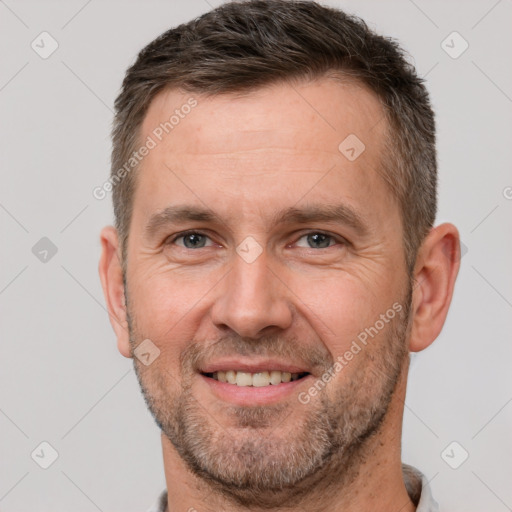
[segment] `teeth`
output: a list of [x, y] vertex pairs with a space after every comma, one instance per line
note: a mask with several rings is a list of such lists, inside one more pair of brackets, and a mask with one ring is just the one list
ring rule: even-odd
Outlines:
[[236, 374], [236, 382], [237, 386], [248, 386], [252, 385], [252, 375], [249, 373], [238, 371]]
[[301, 374], [295, 373], [283, 372], [275, 370], [252, 373], [240, 371], [227, 370], [229, 371], [220, 371], [212, 373], [212, 377], [216, 380], [245, 387], [247, 386], [262, 387], [270, 385], [277, 385], [281, 383], [285, 383], [297, 380]]
[[257, 373], [253, 374], [252, 379], [252, 385], [256, 387], [260, 387], [267, 386], [270, 384], [270, 377], [269, 372], [265, 371], [266, 372]]
[[282, 382], [286, 382], [283, 380], [283, 376], [282, 372], [278, 371], [271, 371], [269, 381], [270, 379], [270, 384], [275, 385], [279, 384]]

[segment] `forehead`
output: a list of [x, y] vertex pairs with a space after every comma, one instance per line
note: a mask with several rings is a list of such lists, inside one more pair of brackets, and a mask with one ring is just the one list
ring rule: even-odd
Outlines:
[[369, 142], [381, 134], [385, 126], [383, 109], [378, 98], [363, 85], [348, 79], [337, 80], [325, 78], [302, 84], [280, 83], [246, 92], [208, 96], [171, 89], [160, 92], [151, 103], [143, 123], [141, 132], [143, 137], [150, 135], [158, 139], [162, 136], [163, 145], [175, 153], [202, 153], [224, 151], [257, 149], [263, 145], [278, 145], [292, 149], [324, 149], [331, 150], [349, 134], [355, 134]]
[[387, 126], [383, 109], [376, 95], [356, 83], [321, 79], [313, 82], [297, 84], [276, 84], [242, 94], [228, 94], [209, 96], [175, 90], [162, 91], [152, 101], [141, 128], [141, 141], [152, 140], [154, 145], [140, 165], [134, 210], [141, 209], [148, 215], [156, 209], [162, 209], [187, 197], [187, 201], [214, 209], [235, 211], [235, 217], [242, 211], [260, 215], [276, 206], [275, 202], [295, 204], [303, 198], [324, 201], [334, 194], [355, 201], [376, 205], [374, 195], [382, 188], [381, 206], [392, 201], [380, 173], [381, 161], [385, 152], [384, 139]]

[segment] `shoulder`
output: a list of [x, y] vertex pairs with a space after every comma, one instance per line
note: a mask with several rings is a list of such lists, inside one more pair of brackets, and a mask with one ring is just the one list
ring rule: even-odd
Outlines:
[[157, 501], [153, 506], [149, 508], [146, 512], [167, 512], [167, 502], [168, 504], [167, 496], [167, 492], [166, 490], [162, 492]]
[[402, 464], [402, 469], [404, 481], [408, 493], [411, 499], [416, 506], [417, 507], [416, 512], [439, 512], [439, 506], [432, 496], [430, 485], [426, 477], [418, 470], [412, 466], [406, 464]]

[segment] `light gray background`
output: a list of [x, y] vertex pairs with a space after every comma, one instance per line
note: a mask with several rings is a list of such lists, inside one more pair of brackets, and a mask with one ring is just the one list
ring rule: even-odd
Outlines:
[[[100, 227], [112, 222], [110, 197], [100, 202], [92, 197], [92, 189], [105, 181], [109, 172], [111, 110], [125, 71], [140, 49], [160, 33], [221, 3], [213, 0], [175, 1], [0, 1], [0, 42], [3, 54], [0, 75], [1, 162], [0, 219], [2, 230], [0, 280], [1, 336], [0, 407], [0, 511], [145, 511], [164, 487], [159, 433], [142, 400], [130, 361], [119, 355], [105, 308], [97, 271]], [[510, 373], [512, 318], [512, 242], [512, 174], [512, 69], [510, 65], [512, 6], [511, 0], [451, 1], [402, 0], [393, 2], [377, 1], [328, 2], [360, 15], [379, 32], [398, 38], [413, 57], [420, 74], [426, 75], [438, 121], [440, 180], [439, 222], [449, 220], [458, 226], [468, 252], [464, 255], [452, 306], [444, 331], [431, 348], [413, 358], [404, 422], [403, 459], [423, 470], [443, 511], [512, 511], [511, 461], [512, 389]], [[60, 46], [48, 59], [42, 59], [30, 46], [42, 31], [48, 31]], [[45, 440], [56, 449], [60, 457], [46, 470], [40, 468], [30, 455]], [[451, 469], [440, 454], [454, 440], [470, 455], [458, 469]], [[455, 30], [470, 44], [458, 59], [451, 58], [440, 45]], [[57, 246], [58, 252], [45, 263], [36, 258], [31, 249], [44, 236]], [[449, 452], [452, 461], [461, 457], [461, 447]]]

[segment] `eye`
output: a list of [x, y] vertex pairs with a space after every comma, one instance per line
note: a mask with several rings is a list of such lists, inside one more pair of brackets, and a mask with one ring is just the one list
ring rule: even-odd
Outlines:
[[[295, 244], [298, 247], [313, 249], [325, 249], [335, 245], [343, 245], [347, 243], [344, 240], [323, 232], [310, 232], [300, 237]], [[186, 249], [199, 249], [215, 245], [212, 241], [206, 234], [195, 231], [189, 231], [177, 235], [169, 239], [166, 243], [169, 245], [174, 244]]]
[[[169, 240], [168, 244], [172, 244], [176, 243], [176, 245], [183, 247], [187, 249], [195, 249], [202, 248], [213, 245], [211, 241], [208, 236], [202, 233], [193, 231], [189, 231], [176, 236], [170, 240]], [[183, 242], [178, 243], [179, 239]], [[209, 244], [206, 243], [210, 240]]]
[[[317, 249], [324, 249], [336, 244], [336, 242], [343, 242], [340, 240], [336, 240], [334, 236], [325, 233], [319, 232], [312, 232], [302, 236], [296, 243], [297, 246], [301, 247]], [[306, 240], [305, 244], [301, 244], [300, 241], [304, 239]]]

